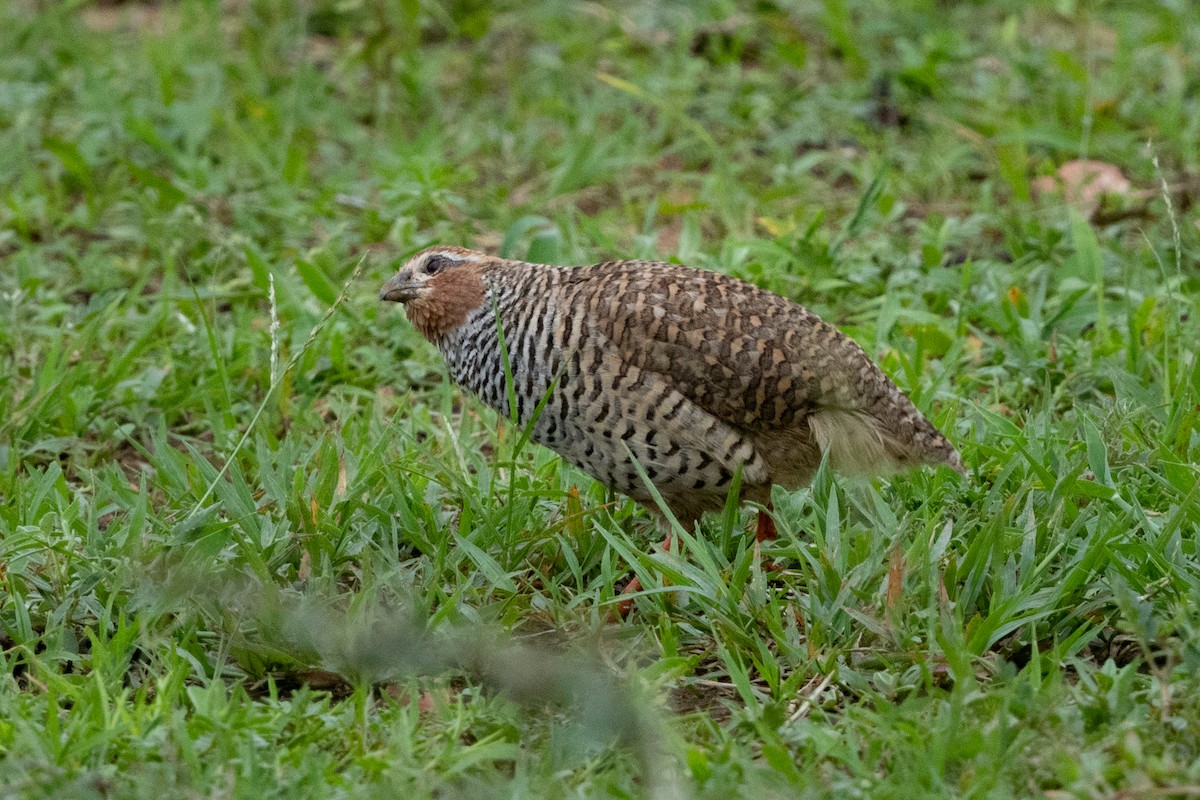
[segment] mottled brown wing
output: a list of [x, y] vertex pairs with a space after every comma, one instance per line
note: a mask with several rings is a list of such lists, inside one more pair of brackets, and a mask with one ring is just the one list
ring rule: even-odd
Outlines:
[[946, 462], [961, 470], [958, 454], [854, 341], [801, 306], [738, 279], [716, 273], [655, 262], [616, 262], [592, 268], [605, 275], [603, 289], [596, 293], [596, 318], [630, 364], [661, 374], [684, 396], [731, 427], [755, 436], [790, 429], [807, 420], [824, 448], [833, 441], [835, 461], [854, 472], [873, 472], [922, 463]]
[[625, 262], [605, 265], [609, 273], [602, 291], [597, 293], [597, 319], [630, 363], [666, 376], [682, 394], [723, 421], [748, 432], [792, 425], [798, 417], [823, 407], [861, 408], [873, 392], [863, 382], [879, 372], [854, 342], [804, 308], [744, 282], [720, 274], [660, 263]]

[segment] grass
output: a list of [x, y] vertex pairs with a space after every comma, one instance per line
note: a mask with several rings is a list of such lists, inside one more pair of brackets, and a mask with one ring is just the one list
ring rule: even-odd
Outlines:
[[[0, 795], [20, 797], [1188, 797], [1200, 792], [1200, 384], [1196, 201], [1200, 187], [1200, 27], [1188, 3], [880, 2], [645, 4], [249, 0], [149, 4], [15, 3], [0, 8]], [[448, 386], [436, 354], [374, 292], [406, 255], [431, 242], [461, 243], [557, 264], [652, 256], [738, 274], [805, 304], [856, 337], [960, 446], [970, 476], [928, 470], [866, 485], [823, 473], [809, 490], [774, 498], [782, 538], [756, 553], [744, 511], [716, 517], [679, 552], [659, 553], [643, 515]], [[1095, 208], [1077, 208], [1036, 180], [1081, 157], [1120, 167], [1134, 189]], [[647, 589], [628, 622], [610, 621], [614, 589], [634, 573]]]

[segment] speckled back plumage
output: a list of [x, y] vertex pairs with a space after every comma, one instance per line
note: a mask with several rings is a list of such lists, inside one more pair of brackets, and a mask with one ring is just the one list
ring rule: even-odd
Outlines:
[[572, 269], [503, 260], [456, 248], [432, 248], [416, 256], [386, 287], [414, 284], [429, 257], [447, 259], [444, 270], [421, 284], [425, 288], [457, 274], [455, 291], [474, 295], [446, 325], [428, 322], [420, 302], [439, 300], [438, 287], [406, 302], [410, 315], [444, 356], [452, 378], [491, 407], [509, 412], [497, 318], [502, 326], [514, 383], [518, 421], [527, 425], [546, 393], [550, 396], [533, 425], [532, 438], [614, 488], [645, 503], [651, 498], [629, 457], [636, 458], [678, 518], [689, 526], [703, 511], [719, 509], [739, 467], [744, 496], [765, 503], [772, 483], [794, 489], [807, 483], [827, 450], [834, 469], [866, 475], [924, 464], [945, 464], [962, 471], [957, 451], [852, 340], [799, 305], [734, 277], [659, 262], [617, 261]]

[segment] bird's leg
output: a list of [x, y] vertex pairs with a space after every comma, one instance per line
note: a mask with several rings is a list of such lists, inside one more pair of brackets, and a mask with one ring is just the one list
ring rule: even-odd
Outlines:
[[[666, 519], [660, 519], [657, 527], [666, 530], [666, 535], [660, 546], [666, 552], [670, 552], [674, 544], [675, 538]], [[632, 609], [634, 597], [624, 597], [616, 606], [617, 615], [622, 619], [626, 618]], [[639, 579], [636, 575], [625, 585], [620, 594], [623, 596], [630, 595], [642, 590], [642, 586]]]
[[[770, 512], [774, 511], [773, 506], [768, 499], [765, 509], [759, 511], [757, 516], [755, 545], [756, 557], [761, 563], [761, 546], [763, 542], [773, 541], [778, 538], [778, 532]], [[772, 563], [763, 565], [764, 570], [770, 572], [779, 571], [782, 567]]]
[[[617, 605], [617, 614], [623, 619], [627, 617], [632, 609], [634, 601], [634, 597], [624, 597]], [[639, 579], [636, 575], [625, 585], [620, 594], [623, 596], [629, 595], [641, 591], [642, 587]], [[673, 545], [674, 537], [669, 533], [661, 545], [664, 551], [669, 552]]]
[[770, 513], [774, 509], [769, 500], [765, 509], [758, 512], [756, 530], [756, 541], [760, 543], [766, 541], [773, 541], [779, 536], [772, 517], [771, 518]]

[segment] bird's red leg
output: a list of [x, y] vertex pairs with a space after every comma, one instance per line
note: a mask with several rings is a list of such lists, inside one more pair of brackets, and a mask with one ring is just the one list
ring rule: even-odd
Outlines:
[[[758, 550], [763, 542], [772, 541], [778, 539], [778, 532], [770, 512], [774, 510], [772, 504], [768, 501], [766, 509], [758, 512], [756, 528], [756, 559], [759, 555]], [[764, 571], [771, 572], [779, 571], [781, 567], [773, 563], [763, 565]]]
[[757, 542], [771, 541], [777, 539], [778, 533], [772, 517], [769, 512], [773, 510], [773, 506], [768, 502], [766, 510], [760, 510], [757, 517], [756, 538]]
[[[633, 608], [634, 598], [630, 597], [626, 597], [617, 604], [616, 609], [617, 613], [621, 619], [625, 619]], [[634, 576], [625, 586], [620, 593], [622, 596], [632, 594], [641, 590], [642, 586], [638, 577]], [[668, 552], [673, 548], [674, 538], [672, 534], [668, 534], [661, 545], [663, 550]]]

